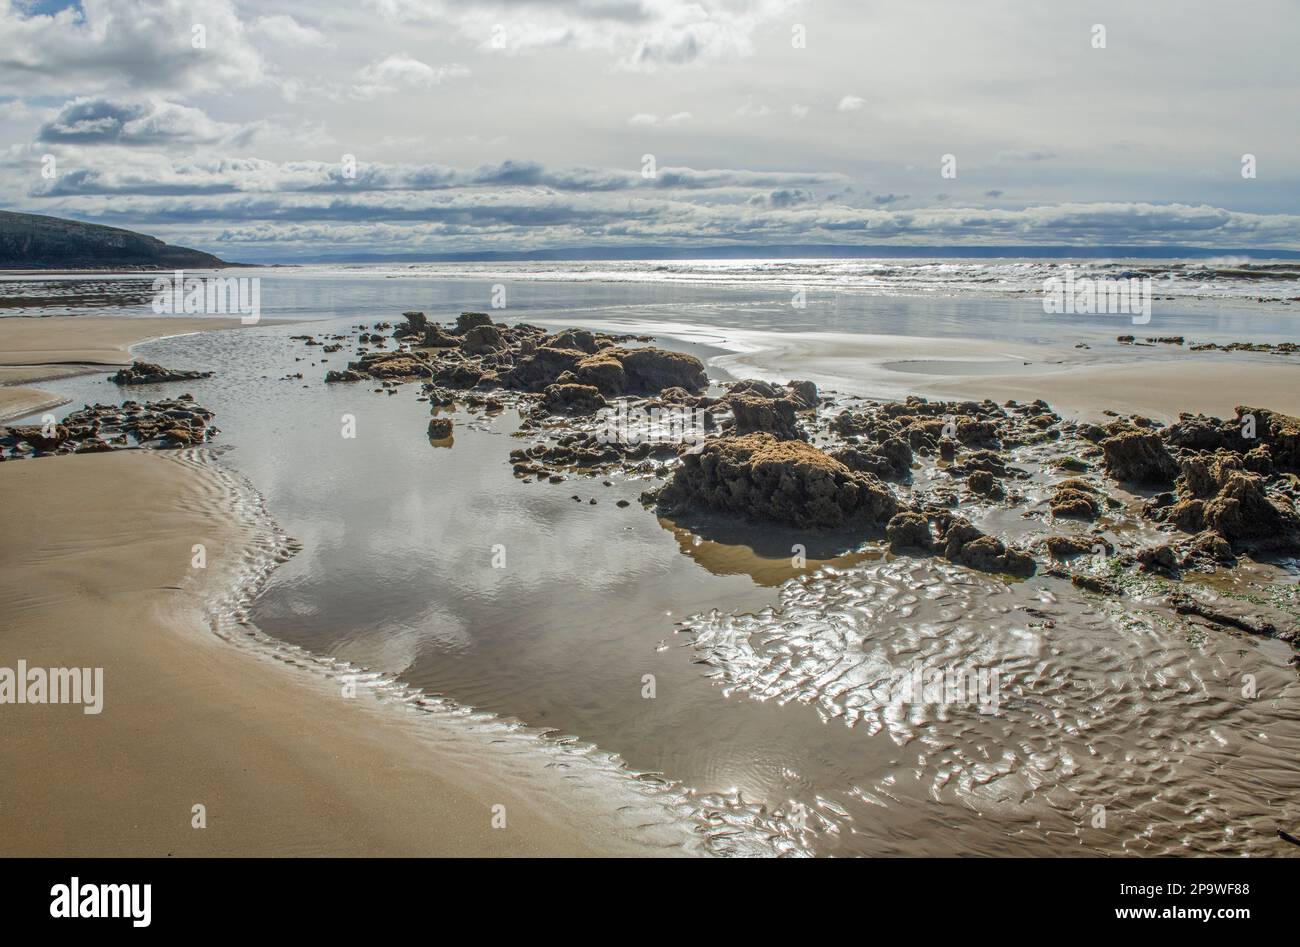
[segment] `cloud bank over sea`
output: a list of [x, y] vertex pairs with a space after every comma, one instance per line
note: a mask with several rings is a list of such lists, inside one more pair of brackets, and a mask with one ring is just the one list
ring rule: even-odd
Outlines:
[[223, 0], [3, 0], [0, 14], [0, 206], [128, 227], [237, 259], [293, 261], [322, 253], [521, 251], [581, 246], [799, 245], [1154, 245], [1259, 249], [1300, 249], [1300, 128], [1290, 121], [1300, 82], [1289, 53], [1300, 38], [1300, 11], [1284, 0], [1260, 0], [1229, 21], [1186, 17], [1172, 0], [1135, 5], [1117, 2], [863, 4], [840, 0], [698, 0], [576, 0], [314, 3]]

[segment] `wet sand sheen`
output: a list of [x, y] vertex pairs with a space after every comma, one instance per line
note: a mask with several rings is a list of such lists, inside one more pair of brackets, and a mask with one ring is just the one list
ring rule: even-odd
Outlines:
[[31, 383], [78, 375], [104, 368], [130, 365], [130, 346], [144, 341], [188, 332], [211, 331], [240, 325], [238, 319], [172, 317], [151, 319], [139, 318], [78, 316], [53, 316], [38, 318], [0, 318], [0, 423], [65, 403], [64, 399], [47, 391], [26, 386]]
[[[585, 477], [558, 485], [518, 483], [505, 463], [514, 412], [493, 419], [458, 410], [455, 448], [435, 452], [421, 438], [429, 414], [408, 389], [392, 399], [356, 390], [267, 385], [302, 349], [267, 334], [180, 338], [148, 347], [164, 363], [221, 365], [225, 378], [193, 387], [217, 409], [234, 464], [254, 479], [305, 551], [276, 573], [254, 612], [267, 629], [296, 644], [383, 670], [467, 703], [590, 739], [643, 770], [659, 770], [700, 789], [708, 803], [752, 821], [754, 805], [776, 814], [788, 800], [822, 801], [826, 830], [807, 840], [818, 851], [838, 853], [1179, 851], [1181, 837], [1208, 848], [1243, 844], [1197, 830], [1197, 809], [1159, 811], [1156, 837], [1136, 845], [1131, 829], [1088, 838], [1072, 831], [1072, 807], [1051, 819], [1024, 791], [1043, 774], [1078, 774], [1050, 758], [1063, 752], [1086, 759], [1055, 727], [1035, 730], [1034, 718], [1004, 732], [921, 718], [910, 741], [896, 744], [888, 727], [871, 733], [864, 704], [806, 680], [800, 662], [773, 659], [769, 667], [792, 686], [768, 690], [708, 676], [736, 666], [710, 653], [702, 673], [692, 638], [714, 609], [744, 623], [786, 656], [837, 647], [765, 615], [784, 596], [769, 584], [786, 579], [789, 560], [765, 545], [702, 542], [635, 507], [614, 512], [613, 499], [633, 499], [646, 483], [634, 481], [605, 488]], [[1230, 641], [1203, 653], [1156, 630], [1102, 671], [1121, 676], [1143, 666], [1146, 674], [1204, 681], [1239, 645]], [[1168, 794], [1214, 785], [1214, 769], [1184, 768], [1123, 731], [1107, 736], [1111, 750], [1140, 752]], [[1040, 593], [952, 581], [948, 604], [977, 616], [999, 615], [996, 602], [1032, 603]], [[889, 586], [891, 570], [864, 561], [805, 604], [813, 621], [853, 589]], [[1194, 721], [1237, 720], [1171, 698], [1155, 716], [1160, 731], [1176, 738]], [[984, 623], [986, 638], [965, 634], [952, 639], [974, 655], [1005, 650], [1020, 620], [1009, 616]], [[1249, 760], [1284, 786], [1293, 736], [1279, 730], [1270, 746], [1251, 746]], [[986, 792], [975, 760], [1027, 743], [1035, 750]], [[1073, 602], [1061, 606], [1062, 624], [1070, 631], [1115, 636], [1114, 616], [1088, 616]], [[338, 454], [337, 419], [344, 409], [355, 412], [368, 439], [351, 455]], [[504, 539], [513, 563], [507, 579], [473, 554], [492, 539]], [[883, 648], [904, 641], [889, 623], [903, 612], [885, 610], [868, 632]], [[1059, 714], [1094, 713], [1064, 684], [1054, 692]], [[915, 764], [915, 742], [949, 744], [966, 776], [937, 750]], [[1232, 785], [1233, 811], [1249, 813], [1258, 832], [1261, 810]], [[1088, 667], [1088, 653], [1065, 648], [1061, 673]], [[646, 671], [658, 677], [659, 698], [643, 702], [637, 692]], [[1130, 706], [1142, 688], [1116, 686], [1116, 707]], [[808, 374], [798, 361], [773, 368], [783, 378]], [[1270, 684], [1287, 702], [1296, 699], [1279, 675]], [[673, 635], [680, 620], [691, 634]]]
[[[342, 700], [336, 683], [296, 670], [282, 659], [218, 639], [208, 628], [201, 600], [237, 578], [255, 527], [230, 516], [240, 502], [210, 470], [172, 455], [126, 452], [5, 463], [0, 469], [0, 498], [9, 514], [0, 563], [0, 607], [9, 619], [2, 643], [5, 665], [103, 667], [105, 707], [99, 716], [84, 715], [80, 706], [9, 706], [0, 739], [6, 803], [0, 810], [0, 847], [6, 855], [550, 855], [670, 853], [691, 851], [695, 837], [662, 806], [595, 774], [587, 784], [573, 764], [565, 776], [544, 753], [499, 751], [504, 734], [478, 733], [379, 704], [371, 698]], [[209, 568], [190, 569], [191, 545], [206, 543]], [[207, 808], [207, 829], [190, 827], [195, 803]], [[492, 828], [492, 805], [505, 805], [507, 828]], [[85, 785], [95, 786], [95, 804], [86, 806]]]

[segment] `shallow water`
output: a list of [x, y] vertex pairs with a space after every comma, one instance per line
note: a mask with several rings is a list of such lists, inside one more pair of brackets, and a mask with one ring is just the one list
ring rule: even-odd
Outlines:
[[[811, 543], [808, 569], [792, 566], [789, 536], [745, 534], [701, 538], [642, 509], [636, 498], [651, 482], [618, 476], [523, 484], [510, 471], [517, 413], [454, 412], [454, 447], [435, 447], [424, 435], [430, 413], [415, 384], [381, 395], [364, 384], [325, 386], [324, 369], [343, 367], [353, 347], [327, 357], [289, 337], [309, 331], [319, 337], [415, 307], [443, 316], [473, 305], [473, 284], [439, 283], [438, 299], [414, 298], [408, 281], [369, 280], [369, 292], [318, 285], [276, 312], [304, 314], [314, 298], [337, 314], [313, 325], [266, 325], [165, 340], [139, 347], [137, 354], [170, 366], [212, 368], [214, 379], [123, 391], [97, 375], [44, 384], [81, 402], [148, 399], [187, 390], [216, 413], [224, 459], [261, 490], [271, 513], [303, 550], [275, 571], [249, 614], [263, 632], [288, 643], [385, 673], [463, 704], [592, 742], [639, 772], [657, 772], [695, 791], [697, 799], [747, 811], [792, 850], [829, 854], [1279, 853], [1274, 830], [1300, 824], [1300, 688], [1285, 645], [1222, 633], [1195, 635], [1155, 609], [1137, 610], [1085, 596], [1055, 578], [1012, 583], [929, 560], [887, 557], [869, 547], [822, 569]], [[791, 310], [763, 291], [547, 285], [514, 319], [562, 326], [573, 315], [624, 324], [674, 322], [697, 326], [769, 326]], [[872, 331], [899, 324], [918, 334], [942, 335], [974, 322], [1010, 337], [1042, 317], [1011, 301], [892, 301], [874, 313]], [[998, 707], [908, 701], [897, 690], [914, 668], [955, 667], [997, 675]], [[1227, 312], [1198, 324], [1204, 338], [1221, 323], [1232, 338], [1250, 316]], [[1258, 678], [1260, 698], [1239, 696], [1244, 673]], [[355, 417], [356, 438], [342, 437], [344, 414]], [[995, 516], [998, 529], [1014, 532], [1026, 526]], [[707, 334], [694, 333], [696, 351], [712, 350]], [[824, 328], [846, 315], [815, 313]]]

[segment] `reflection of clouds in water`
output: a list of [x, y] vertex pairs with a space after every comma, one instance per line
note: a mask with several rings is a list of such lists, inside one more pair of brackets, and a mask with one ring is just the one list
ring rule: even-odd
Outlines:
[[364, 668], [378, 670], [393, 674], [401, 674], [414, 666], [422, 655], [432, 646], [441, 651], [463, 648], [471, 638], [465, 621], [446, 613], [435, 604], [426, 612], [391, 627], [382, 636], [368, 633], [351, 635], [336, 642], [330, 650], [331, 656]]

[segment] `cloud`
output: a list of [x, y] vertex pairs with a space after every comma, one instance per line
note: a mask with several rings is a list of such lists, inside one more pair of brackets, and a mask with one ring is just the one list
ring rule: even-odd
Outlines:
[[847, 93], [839, 102], [836, 110], [844, 112], [861, 110], [865, 104], [865, 100], [858, 96]]
[[[9, 1], [0, 6], [0, 85], [10, 91], [39, 95], [82, 91], [88, 84], [102, 89], [119, 87], [164, 91], [188, 91], [241, 87], [265, 78], [264, 62], [250, 43], [231, 0], [85, 0], [51, 14], [29, 13]], [[196, 27], [202, 27], [204, 48], [195, 48]]]
[[391, 22], [449, 22], [484, 51], [516, 54], [533, 50], [562, 48], [601, 52], [611, 56], [616, 69], [645, 72], [745, 58], [754, 52], [753, 36], [760, 27], [781, 18], [798, 5], [798, 0], [696, 0], [687, 4], [674, 0], [477, 0], [472, 4], [447, 0], [370, 0], [370, 6]]
[[653, 178], [645, 178], [640, 170], [575, 166], [551, 169], [537, 162], [510, 160], [461, 169], [436, 163], [416, 164], [360, 162], [349, 177], [340, 163], [313, 161], [277, 162], [253, 158], [227, 158], [177, 161], [156, 153], [96, 161], [93, 155], [84, 154], [78, 169], [38, 186], [35, 196], [76, 195], [151, 195], [400, 191], [433, 191], [466, 188], [532, 187], [558, 191], [612, 192], [635, 190], [665, 190], [725, 192], [750, 189], [801, 188], [843, 185], [842, 174], [820, 173], [660, 167]]
[[405, 54], [394, 54], [366, 66], [358, 71], [354, 93], [357, 97], [366, 98], [408, 90], [432, 88], [449, 79], [467, 77], [471, 71], [458, 64], [431, 66]]
[[780, 209], [787, 208], [813, 201], [814, 195], [806, 189], [779, 189], [766, 194], [757, 194], [750, 198], [748, 204], [758, 206], [767, 206]]
[[802, 120], [806, 118], [810, 111], [810, 107], [802, 104], [795, 104], [790, 107], [791, 116], [797, 120]]
[[637, 113], [628, 119], [628, 124], [636, 126], [649, 127], [671, 127], [680, 125], [692, 118], [692, 113], [683, 111], [664, 117], [651, 113]]
[[136, 101], [117, 101], [101, 98], [82, 97], [67, 102], [54, 117], [42, 125], [38, 132], [38, 140], [48, 144], [98, 145], [106, 144], [150, 147], [225, 143], [242, 144], [250, 135], [254, 127], [213, 121], [200, 109], [152, 98]]

